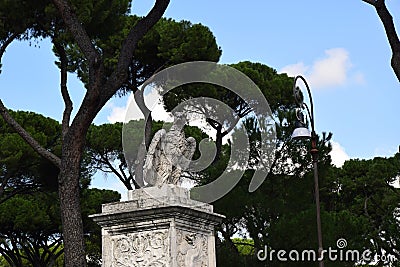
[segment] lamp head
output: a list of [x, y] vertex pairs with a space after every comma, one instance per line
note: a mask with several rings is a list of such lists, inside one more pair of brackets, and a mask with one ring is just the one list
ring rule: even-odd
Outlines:
[[312, 138], [311, 137], [311, 134], [306, 125], [307, 125], [302, 109], [298, 108], [297, 110], [296, 108], [296, 116], [295, 129], [292, 134], [291, 138], [295, 140], [308, 139]]
[[309, 139], [311, 138], [311, 134], [308, 128], [303, 127], [299, 127], [294, 130], [291, 137], [294, 140], [300, 140]]

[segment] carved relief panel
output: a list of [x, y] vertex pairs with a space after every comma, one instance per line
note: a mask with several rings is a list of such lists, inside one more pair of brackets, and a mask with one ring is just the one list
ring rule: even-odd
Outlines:
[[165, 267], [169, 266], [169, 253], [168, 230], [159, 230], [155, 231], [141, 232], [114, 236], [112, 237], [113, 255], [112, 267]]
[[208, 267], [208, 253], [207, 255], [208, 247], [207, 236], [203, 234], [199, 233], [195, 233], [187, 231], [181, 230], [177, 230], [177, 265], [179, 267]]

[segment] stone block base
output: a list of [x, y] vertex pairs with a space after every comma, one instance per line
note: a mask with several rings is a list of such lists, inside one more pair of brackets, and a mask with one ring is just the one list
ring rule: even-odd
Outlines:
[[214, 213], [211, 205], [190, 199], [188, 190], [177, 186], [168, 184], [161, 187], [152, 187], [135, 190], [128, 193], [128, 201], [104, 204], [102, 208], [102, 213], [90, 216], [102, 227], [102, 267], [215, 267], [215, 243], [214, 228], [225, 216]]

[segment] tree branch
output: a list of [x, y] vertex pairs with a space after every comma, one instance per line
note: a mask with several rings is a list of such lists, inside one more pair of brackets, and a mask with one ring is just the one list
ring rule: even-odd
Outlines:
[[376, 0], [375, 3], [375, 7], [385, 29], [388, 39], [388, 40], [393, 52], [400, 52], [400, 41], [396, 31], [392, 16], [391, 15], [385, 4], [385, 0]]
[[[8, 182], [11, 177], [11, 175], [8, 171], [2, 178], [3, 181], [1, 182], [0, 189], [0, 200], [3, 195], [5, 190], [5, 188]], [[1, 200], [0, 202], [1, 204]]]
[[2, 58], [2, 57], [4, 54], [6, 50], [6, 49], [12, 42], [14, 40], [19, 36], [19, 33], [13, 33], [7, 40], [6, 39], [2, 45], [1, 44], [0, 51], [0, 63]]
[[385, 31], [387, 37], [392, 51], [391, 65], [394, 72], [398, 80], [400, 81], [400, 41], [396, 31], [394, 23], [393, 18], [388, 10], [384, 0], [362, 0], [365, 2], [374, 6], [378, 15], [380, 19], [383, 24]]
[[62, 44], [60, 44], [57, 40], [53, 39], [53, 43], [60, 57], [60, 75], [61, 73], [60, 83], [61, 93], [65, 104], [65, 108], [63, 113], [62, 126], [62, 134], [63, 140], [69, 128], [70, 119], [73, 108], [73, 103], [70, 97], [67, 86], [67, 57], [65, 49]]
[[129, 182], [130, 181], [128, 181], [124, 179], [124, 175], [120, 174], [117, 169], [114, 168], [114, 167], [104, 155], [101, 155], [101, 157], [103, 161], [107, 166], [120, 180], [127, 188], [128, 190], [132, 190], [133, 189]]
[[5, 107], [3, 103], [0, 98], [0, 114], [10, 127], [14, 129], [31, 147], [39, 154], [50, 161], [56, 166], [60, 169], [61, 163], [61, 159], [40, 145], [23, 127], [14, 120]]
[[133, 90], [134, 98], [136, 103], [143, 114], [145, 118], [152, 114], [151, 113], [151, 112], [146, 105], [144, 99], [144, 94], [143, 90], [140, 90], [136, 88], [136, 90]]
[[27, 186], [22, 188], [13, 190], [12, 192], [8, 194], [1, 198], [0, 199], [0, 204], [5, 202], [6, 201], [10, 199], [14, 196], [18, 194], [28, 193], [31, 189], [32, 191], [36, 188], [32, 185], [29, 187]]
[[[4, 247], [3, 249], [1, 245], [0, 248], [0, 253], [11, 266], [14, 264], [18, 266], [18, 264], [22, 264], [22, 261], [20, 255], [18, 250], [17, 252], [17, 248], [13, 249], [9, 247], [9, 242], [4, 242], [0, 243], [5, 246]], [[6, 236], [0, 236], [1, 238], [5, 239], [8, 237]]]
[[[103, 100], [104, 104], [108, 99], [114, 95], [116, 90], [120, 88], [121, 86], [126, 80], [127, 74], [128, 76], [127, 70], [132, 60], [134, 53], [136, 47], [138, 43], [142, 38], [158, 21], [161, 18], [169, 4], [170, 0], [156, 0], [155, 4], [151, 10], [145, 17], [138, 21], [134, 27], [131, 30], [122, 46], [117, 65], [117, 67], [108, 80], [106, 85], [102, 100]], [[56, 1], [61, 1], [59, 0], [53, 0]]]
[[123, 168], [124, 164], [122, 163], [121, 162], [118, 166], [118, 167], [120, 171], [122, 176], [123, 176], [124, 180], [129, 180], [129, 179], [125, 173]]
[[60, 13], [62, 18], [68, 29], [72, 34], [77, 44], [88, 60], [90, 66], [98, 65], [100, 56], [99, 55], [91, 41], [91, 40], [83, 26], [79, 21], [75, 13], [72, 9], [69, 3], [65, 0], [52, 0]]
[[362, 0], [362, 1], [372, 5], [375, 6], [375, 0]]

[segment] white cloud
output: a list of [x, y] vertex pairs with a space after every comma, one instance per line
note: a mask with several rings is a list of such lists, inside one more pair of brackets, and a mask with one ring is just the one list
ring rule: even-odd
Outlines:
[[352, 76], [349, 71], [352, 67], [348, 51], [343, 48], [333, 48], [325, 51], [325, 57], [315, 60], [312, 66], [308, 66], [301, 62], [283, 67], [280, 71], [280, 73], [286, 73], [290, 76], [303, 75], [307, 80], [310, 86], [314, 88], [325, 88], [344, 85], [350, 81], [359, 84], [365, 83], [362, 73], [358, 72]]
[[348, 71], [351, 66], [351, 64], [348, 53], [345, 49], [341, 48], [333, 48], [325, 51], [326, 57], [315, 61], [309, 75], [310, 82], [317, 88], [333, 86], [342, 85], [347, 81], [348, 77]]
[[[131, 94], [128, 99], [126, 105], [122, 107], [113, 105], [114, 104], [109, 104], [109, 108], [111, 108], [111, 113], [107, 118], [110, 123], [120, 122], [124, 122], [126, 120], [135, 120], [144, 119], [144, 116], [137, 105], [134, 99], [133, 94]], [[154, 120], [169, 121], [169, 122], [173, 120], [169, 113], [165, 111], [162, 103], [162, 99], [158, 93], [154, 88], [152, 91], [148, 93], [146, 92], [144, 97], [146, 106], [152, 111], [152, 117]]]
[[121, 107], [115, 106], [112, 102], [111, 104], [110, 102], [109, 107], [111, 109], [111, 113], [108, 117], [107, 115], [107, 119], [110, 123], [123, 122], [125, 117], [126, 111], [126, 107]]
[[288, 65], [282, 68], [279, 72], [282, 73], [286, 73], [289, 75], [287, 76], [305, 75], [305, 74], [308, 69], [308, 67], [304, 65], [304, 63], [303, 62], [299, 62], [299, 63]]
[[330, 155], [332, 159], [332, 163], [337, 167], [341, 167], [344, 163], [345, 161], [351, 159], [345, 151], [345, 149], [337, 142], [333, 141], [331, 142], [332, 146], [332, 150], [330, 153]]

